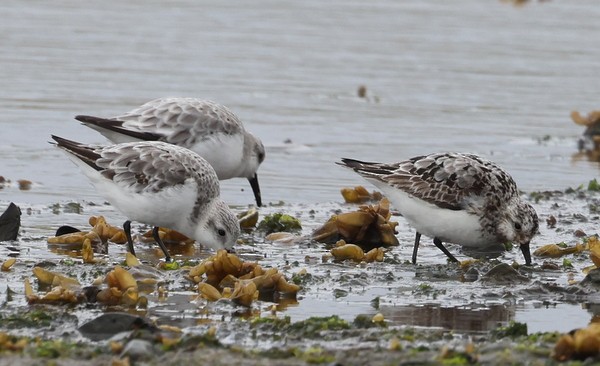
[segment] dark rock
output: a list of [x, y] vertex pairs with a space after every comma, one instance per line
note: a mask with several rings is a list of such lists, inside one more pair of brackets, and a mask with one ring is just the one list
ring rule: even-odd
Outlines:
[[479, 271], [476, 269], [472, 267], [465, 272], [465, 273], [463, 277], [465, 282], [472, 282], [476, 281], [479, 277]]
[[506, 284], [525, 283], [531, 280], [527, 277], [522, 275], [510, 265], [505, 263], [501, 263], [494, 267], [482, 276], [482, 281], [490, 283], [501, 284]]
[[596, 286], [600, 286], [600, 268], [596, 268], [596, 269], [591, 270], [581, 282], [580, 284], [586, 286], [584, 285], [592, 284]]
[[95, 319], [84, 324], [77, 330], [84, 336], [94, 341], [103, 340], [108, 339], [119, 333], [137, 330], [141, 329], [148, 330], [152, 332], [158, 331], [158, 328], [151, 324], [144, 318], [125, 313], [116, 313], [108, 313], [101, 315]]
[[20, 225], [21, 209], [17, 206], [11, 202], [9, 206], [6, 210], [0, 217], [0, 241], [5, 241], [16, 240], [18, 233]]
[[71, 226], [65, 225], [58, 228], [55, 234], [56, 237], [71, 233], [80, 232], [80, 230]]

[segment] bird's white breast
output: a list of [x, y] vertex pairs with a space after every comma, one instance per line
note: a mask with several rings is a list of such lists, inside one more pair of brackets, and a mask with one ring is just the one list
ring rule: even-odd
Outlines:
[[465, 246], [485, 246], [495, 241], [493, 237], [482, 232], [479, 216], [468, 212], [464, 210], [453, 210], [441, 208], [435, 205], [414, 197], [398, 189], [392, 187], [380, 181], [369, 180], [379, 188], [408, 222], [413, 227], [422, 234], [431, 237], [437, 237], [443, 242], [455, 243]]
[[197, 153], [211, 164], [220, 180], [243, 176], [245, 168], [244, 143], [244, 136], [241, 134], [228, 135], [222, 134], [215, 134], [207, 138], [199, 141], [189, 149]]

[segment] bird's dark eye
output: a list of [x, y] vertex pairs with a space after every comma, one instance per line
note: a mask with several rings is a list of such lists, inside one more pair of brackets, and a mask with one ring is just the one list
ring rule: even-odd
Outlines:
[[223, 237], [226, 235], [226, 231], [223, 229], [219, 229], [218, 232], [219, 235]]
[[515, 223], [514, 226], [516, 230], [520, 231], [522, 228], [521, 224], [519, 223]]

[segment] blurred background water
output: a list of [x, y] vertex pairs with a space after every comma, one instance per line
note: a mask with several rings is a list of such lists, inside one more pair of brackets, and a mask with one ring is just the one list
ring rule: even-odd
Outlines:
[[[342, 156], [377, 161], [397, 161], [424, 153], [443, 150], [476, 152], [496, 161], [512, 174], [523, 191], [561, 189], [587, 182], [598, 175], [598, 163], [572, 159], [582, 128], [570, 122], [570, 110], [588, 111], [598, 108], [600, 55], [598, 44], [600, 7], [593, 1], [550, 1], [517, 7], [498, 1], [469, 0], [412, 2], [384, 1], [319, 1], [287, 2], [263, 0], [250, 2], [165, 1], [106, 1], [100, 2], [7, 0], [0, 2], [0, 174], [9, 180], [28, 179], [35, 183], [30, 191], [19, 191], [14, 184], [0, 191], [0, 201], [43, 204], [66, 200], [99, 200], [81, 172], [48, 142], [50, 133], [88, 143], [106, 143], [103, 137], [73, 120], [75, 114], [115, 116], [154, 98], [165, 96], [192, 96], [214, 100], [229, 106], [266, 145], [267, 157], [259, 172], [264, 202], [315, 202], [339, 200], [339, 187], [364, 183], [358, 176], [333, 164]], [[222, 182], [224, 199], [231, 204], [252, 203], [252, 194], [244, 178]], [[366, 98], [357, 97], [358, 86], [366, 86]]]

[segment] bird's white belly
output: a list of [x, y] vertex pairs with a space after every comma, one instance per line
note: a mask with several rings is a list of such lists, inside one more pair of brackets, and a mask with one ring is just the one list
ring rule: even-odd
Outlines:
[[111, 204], [125, 215], [128, 219], [154, 226], [170, 228], [181, 232], [187, 235], [193, 235], [188, 218], [191, 214], [197, 195], [197, 188], [193, 184], [179, 186], [175, 188], [171, 188], [155, 193], [135, 193], [117, 186], [110, 181], [105, 181], [93, 182], [98, 192], [106, 198]]
[[390, 200], [393, 205], [409, 223], [413, 227], [421, 234], [431, 237], [437, 237], [443, 242], [459, 244], [465, 246], [485, 246], [493, 243], [494, 239], [488, 235], [484, 235], [477, 215], [468, 213], [463, 210], [458, 210], [442, 209], [435, 205], [411, 196], [404, 192], [383, 184], [376, 184]]

